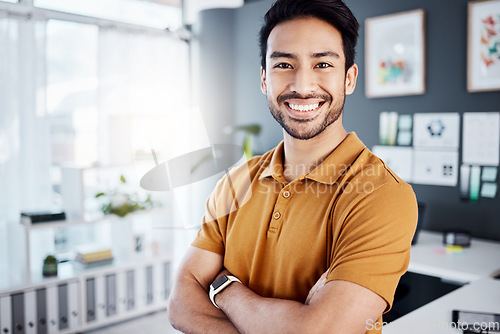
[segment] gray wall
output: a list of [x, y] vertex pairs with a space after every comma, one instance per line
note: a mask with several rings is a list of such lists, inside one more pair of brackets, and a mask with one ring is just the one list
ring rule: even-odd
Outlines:
[[[423, 0], [419, 1], [367, 0], [345, 0], [361, 24], [356, 61], [360, 69], [356, 92], [347, 98], [344, 113], [344, 123], [348, 131], [355, 131], [368, 147], [378, 144], [378, 119], [380, 111], [397, 111], [401, 114], [410, 114], [418, 112], [443, 112], [500, 111], [500, 92], [470, 93], [466, 91], [467, 0]], [[225, 31], [219, 36], [225, 52], [213, 47], [201, 51], [216, 52], [217, 64], [226, 69], [217, 79], [217, 83], [230, 90], [223, 93], [232, 95], [232, 119], [236, 124], [259, 123], [264, 127], [256, 147], [260, 151], [267, 151], [282, 139], [282, 130], [270, 116], [264, 95], [260, 92], [259, 79], [259, 54], [257, 36], [262, 16], [274, 1], [264, 0], [230, 10], [210, 10], [200, 14], [205, 23], [216, 23], [230, 18]], [[426, 94], [415, 96], [367, 99], [364, 92], [365, 79], [364, 70], [364, 23], [366, 18], [421, 8], [426, 12]], [[458, 187], [412, 185], [419, 201], [426, 203], [427, 207], [424, 218], [424, 228], [440, 231], [447, 228], [467, 228], [477, 237], [500, 240], [500, 199], [480, 199], [479, 203], [460, 202]], [[215, 28], [208, 24], [201, 29], [207, 34]], [[224, 97], [220, 94], [212, 97], [216, 100]], [[228, 43], [232, 46], [231, 51], [226, 50]]]

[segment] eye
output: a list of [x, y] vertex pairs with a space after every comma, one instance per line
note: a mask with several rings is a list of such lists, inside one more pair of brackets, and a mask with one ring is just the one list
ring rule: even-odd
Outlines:
[[332, 65], [328, 63], [323, 62], [318, 64], [315, 66], [318, 68], [326, 68], [333, 67]]
[[293, 67], [290, 64], [286, 63], [277, 63], [274, 67], [274, 68], [285, 69], [289, 69]]

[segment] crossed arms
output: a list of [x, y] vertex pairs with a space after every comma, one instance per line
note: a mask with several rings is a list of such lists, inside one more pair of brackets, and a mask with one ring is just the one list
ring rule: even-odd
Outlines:
[[303, 333], [327, 333], [358, 334], [366, 332], [368, 319], [372, 323], [380, 317], [387, 305], [384, 299], [370, 290], [352, 282], [338, 280], [324, 284], [324, 275], [311, 290], [305, 304], [289, 300], [261, 297], [242, 284], [234, 283], [217, 295], [215, 300], [220, 310], [213, 305], [208, 296], [208, 289], [213, 280], [223, 273], [227, 273], [223, 267], [223, 256], [191, 246], [180, 267], [172, 289], [168, 307], [169, 319], [175, 328], [185, 333]]

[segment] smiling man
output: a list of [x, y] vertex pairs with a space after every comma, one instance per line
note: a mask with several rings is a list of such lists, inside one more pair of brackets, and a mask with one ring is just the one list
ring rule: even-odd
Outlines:
[[[353, 132], [348, 134], [341, 123], [345, 97], [355, 90], [358, 68], [353, 61], [359, 23], [341, 0], [278, 0], [268, 12], [260, 34], [261, 56], [261, 88], [267, 99], [271, 113], [283, 128], [284, 139], [277, 147], [261, 156], [250, 159], [244, 167], [233, 171], [219, 182], [208, 200], [202, 227], [182, 263], [174, 283], [169, 305], [169, 317], [174, 327], [186, 333], [377, 333], [381, 332], [382, 314], [390, 308], [399, 278], [407, 270], [411, 242], [417, 221], [417, 205], [412, 189], [366, 148]], [[234, 210], [234, 201], [241, 198], [248, 199]]]

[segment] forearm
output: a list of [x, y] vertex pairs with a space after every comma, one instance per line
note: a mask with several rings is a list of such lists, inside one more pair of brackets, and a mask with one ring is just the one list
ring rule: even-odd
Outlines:
[[223, 312], [215, 307], [211, 302], [205, 289], [191, 276], [187, 276], [177, 282], [173, 288], [169, 301], [168, 310], [169, 318], [174, 328], [184, 333], [216, 334], [223, 333], [223, 334], [238, 333], [238, 331]]
[[229, 318], [236, 328], [242, 333], [312, 333], [314, 327], [310, 326], [311, 314], [309, 311], [310, 306], [295, 301], [282, 299], [266, 298], [262, 297], [256, 294], [242, 284], [232, 284], [220, 294], [216, 295], [215, 300], [217, 304]]

